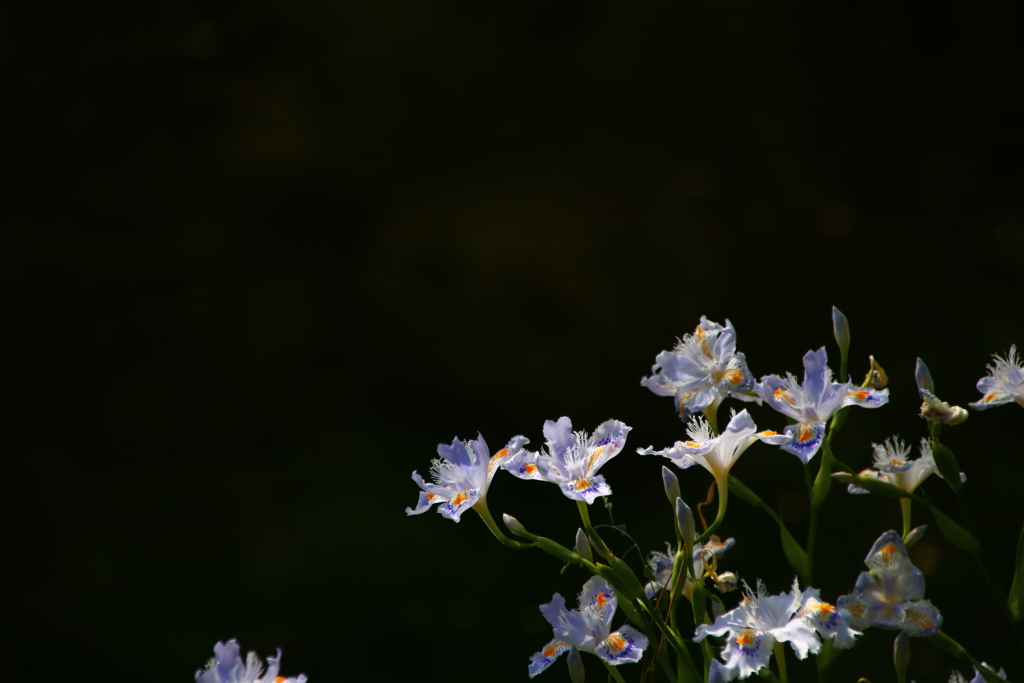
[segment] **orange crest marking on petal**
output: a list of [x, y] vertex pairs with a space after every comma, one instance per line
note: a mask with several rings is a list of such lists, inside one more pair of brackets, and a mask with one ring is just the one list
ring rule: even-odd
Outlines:
[[588, 470], [593, 468], [594, 464], [601, 455], [607, 448], [607, 444], [597, 447], [594, 452], [589, 459], [588, 464]]
[[778, 433], [772, 430], [765, 430], [757, 433], [760, 436], [776, 436], [779, 434]]
[[498, 464], [500, 460], [508, 454], [509, 450], [505, 448], [496, 453], [490, 460], [488, 464], [488, 472], [493, 471]]
[[613, 652], [618, 653], [627, 647], [627, 640], [622, 635], [616, 632], [609, 635], [604, 641]]
[[725, 379], [734, 385], [741, 384], [744, 378], [743, 373], [739, 370], [734, 368], [729, 370], [725, 372]]
[[590, 480], [584, 477], [576, 480], [573, 482], [574, 488], [578, 491], [583, 490], [589, 488], [591, 484]]
[[992, 392], [984, 396], [983, 402], [990, 402], [994, 400], [999, 396], [999, 392]]
[[687, 441], [683, 443], [688, 447], [693, 448], [698, 448], [702, 447], [703, 443], [691, 441]]
[[523, 469], [527, 474], [534, 474], [539, 470], [535, 464], [526, 464]]
[[835, 610], [834, 606], [828, 603], [821, 603], [815, 607], [821, 617], [825, 617], [829, 615]]
[[863, 616], [866, 609], [865, 605], [857, 603], [858, 604], [852, 604], [845, 607], [855, 618], [859, 619]]
[[566, 646], [566, 643], [557, 642], [559, 643], [554, 643], [546, 647], [543, 651], [543, 655], [548, 658], [554, 656], [557, 652], [559, 648]]
[[753, 631], [749, 629], [744, 629], [736, 639], [737, 645], [741, 646], [745, 646], [749, 645], [755, 641], [755, 635]]
[[809, 423], [800, 423], [798, 427], [798, 441], [805, 442], [811, 439], [814, 435], [813, 425]]
[[469, 496], [464, 492], [460, 492], [452, 499], [451, 503], [453, 507], [456, 507], [467, 501]]
[[888, 564], [892, 562], [893, 558], [898, 552], [898, 550], [892, 541], [878, 551], [883, 561]]
[[849, 391], [847, 394], [848, 397], [852, 397], [858, 401], [863, 401], [870, 395], [870, 391]]
[[283, 683], [287, 680], [285, 677], [281, 676], [277, 676], [275, 679], [275, 683]]
[[606, 606], [610, 602], [605, 593], [601, 592], [596, 596], [595, 601], [598, 606], [602, 607]]
[[913, 609], [905, 609], [904, 614], [905, 618], [910, 622], [922, 628], [929, 628], [933, 626], [933, 622], [919, 612]]
[[777, 388], [773, 393], [774, 398], [785, 402], [791, 405], [795, 403], [795, 399], [791, 396], [787, 390], [781, 388]]
[[427, 496], [427, 501], [430, 502], [436, 497], [436, 494], [428, 493]]

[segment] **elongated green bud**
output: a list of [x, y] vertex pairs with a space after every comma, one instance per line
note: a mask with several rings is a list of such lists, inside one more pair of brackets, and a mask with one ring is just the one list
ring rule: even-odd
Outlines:
[[897, 674], [897, 681], [902, 682], [906, 680], [906, 670], [910, 660], [909, 637], [903, 630], [896, 637], [894, 643], [894, 650], [893, 659]]
[[572, 647], [567, 656], [567, 660], [571, 682], [574, 683], [584, 683], [585, 677], [585, 669], [581, 657], [580, 652], [576, 647]]
[[834, 336], [841, 351], [841, 354], [845, 357], [849, 349], [851, 338], [849, 322], [845, 315], [837, 308], [833, 306], [832, 310], [833, 326]]
[[922, 539], [927, 529], [927, 525], [922, 525], [915, 528], [909, 532], [903, 542], [905, 547], [909, 549], [912, 547]]
[[503, 514], [503, 522], [510, 532], [517, 536], [531, 540], [536, 540], [538, 537], [526, 531], [525, 527], [509, 514]]
[[593, 562], [593, 556], [589, 540], [583, 529], [578, 529], [576, 536], [576, 543], [575, 547], [576, 553], [588, 561]]
[[678, 477], [667, 466], [663, 466], [662, 471], [662, 475], [665, 492], [671, 505], [674, 505], [676, 500], [681, 497], [680, 487]]
[[927, 366], [921, 358], [917, 358], [915, 370], [915, 376], [918, 389], [927, 391], [934, 394], [935, 390], [934, 380]]
[[679, 529], [684, 541], [688, 547], [692, 547], [694, 536], [695, 538], [695, 524], [693, 512], [680, 497], [676, 497], [675, 501], [677, 522]]

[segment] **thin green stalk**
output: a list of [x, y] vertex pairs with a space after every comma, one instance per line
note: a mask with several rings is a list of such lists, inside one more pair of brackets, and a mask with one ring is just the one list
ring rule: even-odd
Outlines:
[[702, 411], [710, 427], [712, 437], [718, 435], [717, 419], [718, 403], [714, 402]]
[[616, 667], [610, 664], [602, 659], [602, 661], [612, 677], [614, 678], [617, 683], [626, 683], [618, 671]]
[[502, 532], [491, 515], [485, 501], [487, 500], [483, 499], [474, 504], [473, 508], [479, 515], [495, 537], [505, 545], [514, 549], [525, 549], [533, 546], [531, 544], [522, 543], [509, 538]]
[[785, 649], [783, 643], [776, 641], [773, 645], [774, 652], [778, 666], [779, 673], [779, 677], [782, 683], [788, 683], [786, 659], [785, 658]]
[[902, 538], [905, 541], [911, 530], [911, 499], [907, 498], [900, 498], [900, 503], [902, 516], [903, 528]]
[[724, 519], [728, 503], [728, 475], [726, 474], [722, 479], [716, 478], [716, 485], [719, 501], [717, 514], [715, 519], [712, 523], [694, 542], [694, 547], [697, 547], [715, 533]]
[[591, 522], [589, 514], [589, 507], [585, 501], [577, 501], [578, 509], [586, 532], [589, 537], [592, 544], [599, 554], [606, 559], [610, 559], [612, 553], [601, 537], [598, 535]]

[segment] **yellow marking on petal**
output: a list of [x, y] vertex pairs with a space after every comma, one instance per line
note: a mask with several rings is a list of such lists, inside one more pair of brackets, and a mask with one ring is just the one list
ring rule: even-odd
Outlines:
[[737, 645], [741, 646], [745, 646], [749, 645], [754, 642], [756, 638], [754, 631], [748, 629], [744, 629], [736, 639]]
[[845, 607], [845, 609], [851, 613], [855, 618], [859, 619], [863, 616], [866, 609], [866, 606], [862, 604], [852, 604]]
[[625, 649], [628, 643], [626, 639], [622, 635], [616, 632], [609, 635], [604, 641], [615, 654]]
[[573, 482], [574, 488], [578, 491], [588, 489], [591, 485], [590, 480], [584, 477], [576, 480]]
[[741, 384], [744, 378], [743, 374], [740, 370], [733, 368], [726, 371], [725, 375], [725, 379], [734, 385]]
[[805, 442], [811, 439], [814, 435], [813, 423], [800, 423], [798, 427], [798, 441]]
[[902, 466], [904, 463], [904, 461], [894, 459], [890, 461], [890, 464], [894, 466]]
[[464, 492], [460, 492], [452, 499], [451, 504], [453, 507], [457, 507], [468, 500], [468, 494]]
[[831, 614], [835, 610], [834, 606], [828, 603], [821, 603], [815, 607], [821, 617], [825, 617]]
[[990, 402], [994, 400], [1000, 396], [999, 392], [991, 392], [985, 395], [982, 402]]
[[687, 441], [684, 444], [684, 445], [691, 448], [698, 448], [702, 447], [703, 444], [701, 442]]
[[930, 628], [933, 624], [933, 622], [916, 610], [910, 609], [905, 609], [904, 614], [905, 618], [912, 623], [924, 629]]
[[535, 474], [538, 470], [537, 466], [533, 464], [526, 464], [523, 469], [527, 474]]
[[772, 430], [765, 430], [757, 433], [759, 434], [757, 435], [766, 437], [769, 436], [776, 436], [779, 434], [778, 433]]
[[588, 462], [588, 471], [594, 467], [594, 464], [601, 455], [606, 449], [608, 445], [603, 445], [595, 449]]

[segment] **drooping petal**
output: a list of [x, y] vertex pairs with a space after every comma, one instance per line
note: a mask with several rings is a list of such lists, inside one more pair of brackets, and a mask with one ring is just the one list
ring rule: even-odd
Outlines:
[[557, 660], [560, 655], [569, 650], [572, 646], [556, 638], [551, 641], [540, 651], [532, 655], [528, 668], [529, 678], [533, 678], [546, 669]]
[[636, 662], [640, 660], [648, 643], [647, 638], [630, 625], [625, 625], [618, 630], [610, 634], [596, 646], [594, 653], [610, 664], [615, 665], [632, 662]]
[[903, 609], [899, 625], [902, 630], [912, 637], [927, 637], [932, 635], [940, 629], [943, 623], [943, 617], [929, 600], [918, 600], [906, 603]]
[[761, 668], [767, 666], [770, 660], [775, 640], [770, 633], [748, 629], [743, 629], [731, 636], [721, 654], [725, 668], [736, 671], [738, 679], [745, 678], [755, 673]]
[[842, 407], [854, 405], [866, 408], [876, 408], [888, 403], [888, 389], [875, 390], [856, 387], [847, 389], [842, 402]]
[[609, 420], [599, 425], [588, 441], [587, 448], [590, 453], [587, 469], [588, 473], [594, 473], [609, 460], [617, 455], [624, 447], [628, 434], [632, 429], [619, 420]]
[[463, 512], [473, 506], [481, 498], [481, 493], [479, 489], [470, 489], [470, 490], [458, 492], [453, 498], [440, 504], [438, 510], [442, 516], [455, 522], [459, 522]]
[[782, 450], [795, 455], [805, 464], [809, 462], [820, 448], [825, 433], [825, 423], [821, 421], [804, 421], [793, 425], [789, 425], [784, 428], [784, 434], [792, 438], [789, 442], [781, 446]]

